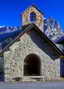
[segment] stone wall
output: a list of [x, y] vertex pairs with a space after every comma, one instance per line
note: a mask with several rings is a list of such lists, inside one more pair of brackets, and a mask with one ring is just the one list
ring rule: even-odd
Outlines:
[[60, 76], [60, 61], [58, 57], [55, 57], [55, 55], [56, 55], [54, 51], [48, 43], [47, 43], [42, 39], [40, 37], [35, 31], [31, 31], [33, 32], [25, 33], [21, 38], [20, 36], [20, 41], [16, 42], [11, 46], [10, 47], [9, 49], [11, 50], [4, 52], [4, 60], [5, 76], [5, 81], [13, 81], [14, 78], [19, 77], [23, 80], [21, 81], [32, 81], [36, 79], [31, 80], [31, 78], [29, 78], [29, 76], [25, 78], [24, 75], [24, 59], [25, 59], [27, 55], [32, 54], [32, 53], [38, 55], [40, 57], [41, 65], [41, 73], [42, 81], [44, 77], [44, 80], [48, 79], [52, 79], [59, 78]]

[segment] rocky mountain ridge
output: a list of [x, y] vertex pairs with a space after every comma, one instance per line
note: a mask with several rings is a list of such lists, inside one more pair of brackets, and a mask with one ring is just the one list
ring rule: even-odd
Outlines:
[[[57, 44], [57, 40], [60, 40], [63, 36], [64, 38], [64, 32], [63, 32], [61, 27], [59, 23], [54, 19], [52, 18], [47, 18], [49, 19], [44, 19], [44, 32], [50, 40], [51, 40], [59, 47], [61, 48], [59, 49], [63, 50], [64, 48], [62, 44], [58, 45], [60, 44]], [[1, 49], [7, 45], [11, 40], [15, 40], [14, 39], [21, 31], [21, 27], [18, 27], [14, 26], [15, 27], [10, 26], [0, 26], [0, 49]], [[60, 46], [60, 45], [61, 45], [62, 46]]]
[[44, 27], [45, 33], [48, 37], [50, 39], [54, 41], [56, 38], [59, 38], [64, 35], [64, 34], [60, 25], [59, 22], [58, 23], [55, 19], [51, 18], [47, 18], [49, 19], [45, 19], [44, 22]]

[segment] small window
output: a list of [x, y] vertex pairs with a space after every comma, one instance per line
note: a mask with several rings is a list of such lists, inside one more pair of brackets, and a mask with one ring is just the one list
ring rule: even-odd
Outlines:
[[36, 15], [33, 11], [30, 15], [30, 21], [34, 22], [35, 20], [36, 22]]

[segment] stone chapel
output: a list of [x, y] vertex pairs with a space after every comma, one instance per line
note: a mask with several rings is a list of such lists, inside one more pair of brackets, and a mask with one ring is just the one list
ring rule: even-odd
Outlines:
[[1, 60], [0, 65], [1, 68], [2, 66], [2, 69], [0, 73], [4, 72], [3, 73], [3, 80], [7, 82], [12, 81], [12, 82], [15, 81], [37, 81], [54, 80], [62, 80], [60, 79], [64, 77], [64, 68], [63, 70], [64, 65], [64, 61], [63, 59], [64, 53], [58, 48], [57, 47], [45, 34], [44, 31], [44, 13], [43, 13], [35, 6], [33, 5], [28, 8], [21, 14], [22, 18], [22, 26], [21, 28], [22, 32], [12, 41], [0, 52], [2, 60], [1, 58], [0, 62]]

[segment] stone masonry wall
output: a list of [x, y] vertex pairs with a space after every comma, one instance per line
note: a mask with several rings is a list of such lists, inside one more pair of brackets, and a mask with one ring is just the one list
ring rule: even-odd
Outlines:
[[[48, 43], [44, 43], [44, 40], [41, 40], [40, 36], [37, 35], [36, 32], [32, 31], [34, 32], [29, 33], [25, 33], [20, 39], [20, 41], [16, 42], [11, 46], [10, 45], [10, 50], [5, 52], [4, 53], [4, 61], [5, 75], [5, 81], [13, 81], [13, 78], [17, 77], [21, 77], [22, 78], [22, 82], [25, 77], [24, 76], [24, 60], [26, 57], [28, 55], [32, 53], [38, 55], [40, 57], [41, 65], [41, 72], [42, 80], [44, 79], [42, 78], [47, 79], [52, 79], [59, 78], [60, 76], [60, 62], [59, 58], [58, 58], [54, 60], [53, 60], [51, 56], [45, 52], [47, 50], [48, 53], [50, 50], [50, 46], [46, 44]], [[54, 52], [51, 48], [52, 51], [50, 52], [53, 54], [51, 54], [54, 58]], [[27, 81], [29, 80], [29, 81], [31, 80], [28, 76]]]

